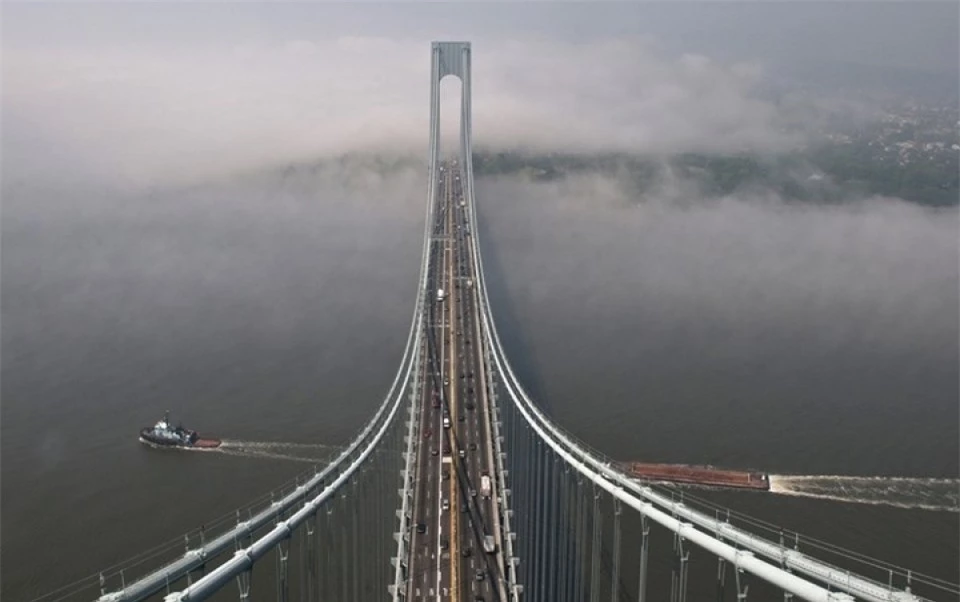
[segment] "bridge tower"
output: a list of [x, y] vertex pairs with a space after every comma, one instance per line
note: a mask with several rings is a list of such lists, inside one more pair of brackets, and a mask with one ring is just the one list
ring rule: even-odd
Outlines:
[[432, 178], [430, 201], [432, 207], [438, 181], [435, 171], [439, 168], [440, 99], [440, 81], [449, 74], [458, 77], [461, 82], [460, 156], [467, 158], [472, 129], [471, 122], [471, 42], [432, 42], [431, 81], [430, 91], [431, 95], [429, 167]]

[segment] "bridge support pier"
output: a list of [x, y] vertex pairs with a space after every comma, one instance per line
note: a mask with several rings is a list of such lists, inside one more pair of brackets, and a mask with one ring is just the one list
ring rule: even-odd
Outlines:
[[686, 602], [689, 550], [684, 547], [684, 538], [674, 532], [673, 538], [674, 542], [675, 561], [674, 569], [671, 576], [671, 602]]
[[289, 549], [290, 539], [287, 537], [280, 541], [276, 548], [277, 552], [277, 598], [278, 602], [289, 602], [289, 580], [288, 576], [289, 560]]
[[331, 500], [324, 515], [324, 517], [322, 529], [318, 529], [318, 534], [321, 538], [321, 548], [319, 556], [319, 581], [317, 587], [320, 600], [330, 599], [334, 597], [331, 585], [331, 569], [330, 554], [333, 544], [334, 531], [331, 527], [331, 516], [333, 512], [333, 500]]
[[251, 584], [252, 566], [251, 569], [242, 572], [237, 575], [237, 581], [239, 592], [239, 596], [240, 602], [248, 602], [250, 595]]
[[536, 593], [538, 600], [549, 600], [547, 593], [547, 583], [550, 551], [548, 544], [548, 533], [550, 529], [548, 510], [549, 510], [549, 472], [548, 468], [549, 452], [546, 445], [538, 440], [537, 445], [537, 465], [536, 472], [539, 476], [538, 495], [538, 513], [536, 521], [537, 527], [540, 531], [538, 539], [536, 561], [537, 582]]
[[725, 596], [725, 586], [726, 570], [725, 561], [722, 557], [718, 557], [717, 584], [717, 602], [724, 602]]
[[[787, 566], [786, 561], [786, 555], [782, 553], [781, 558], [781, 569], [785, 570], [788, 573], [792, 573], [791, 569]], [[780, 545], [781, 549], [785, 550], [784, 539], [784, 534], [782, 528], [779, 535]], [[793, 594], [784, 590], [784, 602], [790, 602], [793, 598]], [[798, 535], [797, 537], [797, 545], [798, 543]]]
[[642, 530], [641, 541], [641, 550], [639, 570], [638, 602], [646, 602], [648, 560], [649, 554], [649, 524], [647, 514], [641, 514], [641, 526]]
[[[354, 554], [352, 563], [353, 583], [353, 601], [360, 602], [361, 598], [359, 577], [360, 569], [359, 561], [362, 553], [360, 550], [361, 540], [359, 536], [359, 527], [358, 506], [365, 498], [363, 494], [365, 489], [362, 484], [358, 485], [358, 482], [365, 479], [358, 478], [353, 480], [351, 497], [354, 501], [351, 514], [352, 520], [352, 545]], [[361, 491], [358, 495], [358, 489]]]
[[[343, 601], [349, 600], [349, 565], [346, 555], [340, 557], [341, 571], [341, 594], [339, 599]], [[338, 550], [344, 550], [349, 544], [348, 540], [347, 521], [340, 521], [340, 533]], [[346, 504], [346, 497], [339, 491], [336, 498], [340, 516], [344, 511]], [[344, 488], [348, 485], [345, 482]]]
[[599, 602], [600, 549], [601, 541], [602, 517], [600, 507], [600, 490], [594, 485], [592, 514], [591, 575], [590, 588], [591, 592], [590, 597], [590, 602]]
[[546, 552], [548, 556], [545, 579], [548, 595], [547, 599], [552, 601], [557, 600], [558, 572], [559, 555], [558, 538], [560, 527], [558, 507], [560, 499], [558, 483], [559, 483], [559, 474], [558, 459], [551, 451], [547, 450], [548, 467], [547, 474], [549, 486], [546, 490], [547, 504], [547, 545]]
[[573, 558], [571, 546], [571, 530], [574, 519], [572, 511], [572, 494], [570, 470], [568, 465], [564, 464], [563, 470], [561, 474], [561, 505], [560, 510], [563, 521], [561, 528], [561, 541], [560, 552], [561, 556], [560, 575], [560, 581], [561, 595], [560, 602], [568, 602], [571, 598], [573, 586], [570, 573], [571, 569], [571, 559]]
[[[318, 598], [315, 588], [317, 577], [317, 558], [316, 551], [318, 534], [317, 533], [317, 513], [314, 513], [305, 523], [305, 530], [306, 539], [301, 549], [305, 548], [305, 552], [301, 557], [301, 564], [302, 568], [301, 573], [301, 597], [305, 596], [307, 601], [312, 601]], [[305, 562], [306, 566], [302, 566]]]
[[584, 480], [582, 474], [578, 473], [576, 481], [576, 505], [577, 521], [576, 534], [577, 556], [577, 567], [574, 575], [575, 579], [575, 600], [582, 600], [584, 593], [584, 589], [583, 578], [586, 567], [586, 545], [585, 541], [586, 533], [586, 494], [584, 490]]
[[749, 586], [746, 582], [746, 577], [743, 570], [739, 567], [736, 567], [735, 575], [736, 579], [737, 599], [740, 602], [747, 599], [747, 597]]
[[611, 581], [611, 602], [618, 602], [620, 570], [620, 558], [621, 536], [620, 522], [622, 509], [620, 500], [614, 497], [613, 532], [613, 563]]

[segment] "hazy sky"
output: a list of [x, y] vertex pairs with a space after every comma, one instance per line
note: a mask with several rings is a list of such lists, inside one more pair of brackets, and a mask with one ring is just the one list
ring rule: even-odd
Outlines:
[[214, 45], [225, 42], [261, 42], [349, 35], [419, 38], [423, 39], [493, 37], [522, 38], [533, 35], [576, 42], [627, 35], [650, 35], [674, 49], [745, 58], [811, 58], [913, 66], [927, 69], [953, 71], [957, 63], [957, 2], [811, 2], [799, 0], [790, 2], [694, 2], [680, 1], [613, 3], [600, 2], [556, 3], [451, 2], [439, 3], [230, 3], [124, 4], [115, 3], [31, 4], [6, 3], [3, 43], [14, 47], [147, 46]]
[[537, 4], [484, 3], [298, 4], [185, 3], [181, 4], [5, 4], [3, 24], [3, 165], [6, 182], [42, 178], [52, 167], [61, 179], [76, 177], [155, 184], [361, 149], [424, 153], [427, 135], [429, 42], [435, 39], [468, 39], [474, 43], [474, 138], [479, 146], [544, 150], [620, 150], [661, 153], [694, 150], [778, 150], [797, 142], [784, 134], [785, 114], [756, 95], [758, 82], [786, 61], [847, 61], [906, 66], [951, 73], [957, 71], [957, 3], [609, 3]]

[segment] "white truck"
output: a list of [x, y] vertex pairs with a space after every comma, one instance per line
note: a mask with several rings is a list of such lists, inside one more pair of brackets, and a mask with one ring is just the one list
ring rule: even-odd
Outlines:
[[481, 494], [485, 497], [490, 497], [491, 493], [491, 481], [489, 475], [481, 475]]
[[441, 288], [437, 290], [437, 301], [439, 302], [443, 302], [445, 298], [445, 294], [444, 290]]
[[492, 535], [485, 535], [483, 542], [484, 551], [489, 554], [492, 554], [496, 552], [496, 546], [494, 538]]

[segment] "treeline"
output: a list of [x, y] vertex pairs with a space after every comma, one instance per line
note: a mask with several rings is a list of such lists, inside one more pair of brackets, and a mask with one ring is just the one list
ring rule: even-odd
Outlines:
[[552, 180], [571, 173], [595, 171], [629, 178], [637, 190], [643, 191], [655, 185], [668, 168], [678, 177], [695, 181], [706, 196], [723, 196], [739, 190], [760, 188], [775, 191], [789, 201], [833, 202], [870, 195], [892, 196], [929, 206], [958, 205], [960, 189], [956, 160], [915, 161], [902, 165], [896, 159], [857, 145], [826, 145], [802, 152], [766, 157], [747, 155], [714, 155], [694, 153], [683, 154], [664, 159], [614, 153], [593, 155], [557, 154], [528, 154], [516, 152], [474, 152], [474, 173], [479, 176], [520, 175], [536, 180]]

